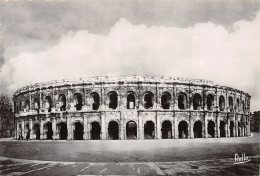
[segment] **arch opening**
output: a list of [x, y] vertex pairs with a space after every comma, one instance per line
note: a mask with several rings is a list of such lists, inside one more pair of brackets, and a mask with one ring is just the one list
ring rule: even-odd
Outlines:
[[30, 102], [31, 101], [27, 100], [25, 102], [25, 109], [23, 110], [28, 111], [30, 110]]
[[221, 95], [219, 98], [219, 109], [220, 111], [224, 111], [225, 105], [225, 100], [224, 96]]
[[167, 120], [162, 123], [162, 127], [161, 132], [162, 130], [162, 139], [171, 139], [172, 137], [172, 125], [170, 121]]
[[230, 121], [230, 137], [234, 137], [234, 121]]
[[59, 122], [61, 123], [57, 124], [58, 134], [59, 132], [59, 139], [62, 140], [66, 140], [67, 138], [68, 133], [67, 128], [67, 124], [64, 122]]
[[51, 122], [47, 122], [44, 126], [45, 136], [46, 134], [46, 139], [51, 140], [53, 139], [53, 135], [52, 124]]
[[46, 96], [45, 101], [46, 99], [46, 109], [49, 111], [47, 112], [51, 112], [52, 105], [52, 101], [50, 96]]
[[152, 92], [146, 92], [145, 96], [144, 97], [144, 107], [145, 109], [149, 109], [153, 107], [153, 100], [154, 96]]
[[233, 109], [233, 99], [230, 95], [228, 99], [228, 100], [230, 112], [231, 112], [235, 111]]
[[225, 130], [225, 122], [224, 121], [220, 121], [220, 128], [219, 126], [220, 132], [220, 137], [226, 137]]
[[98, 122], [92, 122], [91, 125], [91, 139], [94, 140], [100, 140], [101, 139], [100, 136], [101, 132], [101, 128]]
[[93, 99], [92, 108], [92, 110], [98, 110], [100, 105], [100, 98], [98, 93], [95, 92], [91, 94]]
[[208, 137], [213, 138], [215, 137], [215, 124], [211, 119], [208, 123]]
[[119, 127], [117, 122], [115, 121], [111, 121], [110, 123], [109, 121], [108, 129], [108, 133], [109, 139], [116, 140], [120, 139], [119, 138]]
[[210, 94], [207, 96], [207, 110], [208, 110], [212, 111], [214, 106], [214, 96]]
[[194, 138], [202, 138], [202, 122], [198, 120], [198, 121], [195, 122], [194, 125], [193, 129], [194, 133]]
[[83, 140], [84, 129], [83, 125], [79, 122], [75, 122], [74, 125], [74, 140]]
[[193, 109], [196, 110], [200, 110], [201, 106], [201, 96], [197, 93], [196, 93], [193, 98]]
[[165, 91], [162, 95], [161, 100], [161, 105], [163, 109], [169, 109], [170, 107], [171, 100], [171, 96], [170, 93], [166, 92]]
[[116, 109], [118, 105], [118, 96], [116, 92], [110, 92], [109, 95], [109, 108], [112, 109]]
[[133, 93], [129, 93], [127, 96], [127, 109], [135, 109], [135, 97]]
[[137, 139], [137, 126], [135, 122], [133, 121], [129, 121], [126, 125], [126, 135], [127, 139]]
[[39, 98], [35, 98], [34, 101], [34, 111], [35, 109], [38, 113], [40, 108], [40, 103]]
[[238, 137], [241, 137], [241, 124], [238, 120]]
[[178, 108], [181, 109], [186, 109], [187, 99], [187, 98], [186, 94], [182, 93], [180, 93], [178, 97]]
[[60, 94], [59, 97], [59, 101], [60, 111], [66, 111], [66, 96], [64, 94]]
[[34, 123], [33, 131], [36, 136], [36, 139], [39, 140], [40, 138], [40, 127], [38, 123], [36, 123], [35, 125]]
[[153, 122], [151, 121], [147, 121], [144, 125], [144, 138], [147, 139], [154, 139], [155, 135], [155, 126]]
[[80, 93], [76, 93], [74, 96], [74, 99], [76, 110], [81, 110], [83, 105], [82, 96]]
[[184, 121], [180, 121], [178, 126], [179, 136], [180, 139], [184, 138], [188, 138], [188, 123], [187, 122], [183, 120]]

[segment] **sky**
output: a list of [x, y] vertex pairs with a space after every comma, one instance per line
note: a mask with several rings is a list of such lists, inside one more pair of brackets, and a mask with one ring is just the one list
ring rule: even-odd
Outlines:
[[251, 94], [251, 111], [260, 111], [260, 49], [260, 1], [252, 0], [170, 0], [152, 0], [148, 1], [132, 0], [119, 1], [115, 0], [105, 1], [101, 0], [89, 1], [81, 1], [77, 0], [69, 1], [42, 1], [38, 0], [24, 1], [8, 1], [0, 0], [0, 92], [11, 96], [17, 89], [27, 85], [45, 81], [68, 78], [111, 75], [116, 76], [129, 76], [133, 75], [150, 76], [169, 76], [211, 80], [218, 84], [232, 87]]

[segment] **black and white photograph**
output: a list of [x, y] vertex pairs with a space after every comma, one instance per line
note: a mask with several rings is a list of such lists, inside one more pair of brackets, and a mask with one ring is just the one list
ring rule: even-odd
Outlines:
[[237, 176], [260, 176], [260, 0], [0, 0], [0, 175], [7, 176], [23, 175], [42, 176], [136, 175], [158, 176], [156, 175], [175, 176], [203, 175], [218, 176], [232, 175]]

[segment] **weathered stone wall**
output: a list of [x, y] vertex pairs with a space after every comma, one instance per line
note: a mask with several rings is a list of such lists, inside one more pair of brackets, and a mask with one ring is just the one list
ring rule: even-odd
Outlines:
[[[191, 80], [176, 78], [155, 78], [135, 77], [98, 77], [85, 79], [56, 81], [28, 86], [17, 91], [14, 96], [17, 129], [15, 134], [26, 136], [28, 133], [27, 123], [31, 131], [29, 136], [34, 139], [38, 138], [42, 139], [46, 139], [46, 125], [48, 121], [52, 124], [53, 139], [61, 139], [59, 124], [64, 123], [67, 128], [67, 139], [74, 139], [81, 135], [77, 133], [76, 123], [79, 122], [83, 128], [83, 139], [89, 139], [93, 138], [93, 123], [96, 122], [100, 125], [100, 139], [110, 139], [109, 124], [114, 121], [118, 124], [119, 139], [127, 139], [127, 125], [129, 121], [135, 122], [137, 129], [137, 133], [135, 137], [143, 140], [152, 128], [151, 138], [161, 139], [162, 138], [180, 138], [182, 132], [187, 134], [186, 138], [193, 138], [199, 136], [207, 138], [209, 134], [208, 130], [210, 121], [214, 122], [215, 126], [209, 129], [213, 132], [215, 137], [245, 136], [250, 134], [249, 124], [250, 106], [250, 97], [247, 93], [228, 87], [216, 85], [209, 81], [197, 80]], [[110, 96], [113, 92], [117, 95], [117, 105], [116, 109], [109, 108]], [[127, 109], [127, 97], [130, 93], [135, 96], [134, 109]], [[148, 92], [153, 94], [152, 102], [153, 106], [147, 109], [145, 107], [145, 97]], [[93, 93], [98, 93], [100, 102], [98, 110], [93, 110]], [[169, 109], [162, 109], [163, 100], [162, 96], [165, 93], [169, 94]], [[82, 106], [80, 110], [76, 110], [77, 101], [75, 94], [80, 94], [82, 98]], [[171, 126], [167, 134], [163, 132], [163, 121], [170, 122]], [[212, 109], [208, 110], [207, 107], [209, 94], [213, 96], [212, 105]], [[60, 95], [66, 96], [66, 110], [61, 108], [62, 105]], [[48, 113], [46, 96], [51, 98], [52, 108]], [[155, 126], [147, 130], [145, 123], [151, 121]], [[194, 126], [197, 121], [201, 122], [202, 126], [196, 127]], [[200, 96], [199, 103], [196, 102], [195, 96], [196, 94]], [[39, 99], [39, 107], [35, 106], [35, 99]], [[181, 122], [187, 125], [187, 129], [180, 126]], [[223, 95], [224, 99], [224, 103], [219, 101]], [[181, 103], [184, 103], [184, 108], [179, 108]], [[26, 102], [29, 103], [29, 109], [26, 109]], [[233, 105], [228, 101], [231, 96]], [[184, 95], [184, 101], [180, 100], [182, 95]], [[36, 129], [37, 123], [41, 129]], [[220, 105], [225, 108], [222, 111]], [[199, 107], [195, 110], [194, 105]]]

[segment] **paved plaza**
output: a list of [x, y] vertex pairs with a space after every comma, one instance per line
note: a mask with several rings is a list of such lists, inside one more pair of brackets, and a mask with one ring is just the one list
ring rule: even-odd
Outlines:
[[[260, 133], [254, 133], [252, 137], [240, 138], [197, 139], [152, 140], [145, 140], [141, 141], [137, 140], [107, 141], [109, 140], [99, 141], [32, 141], [19, 141], [11, 139], [7, 140], [0, 140], [0, 175], [259, 175], [260, 155], [259, 145], [260, 143]], [[235, 163], [234, 158], [236, 153], [240, 155], [244, 154], [248, 157], [250, 161], [243, 163]]]

